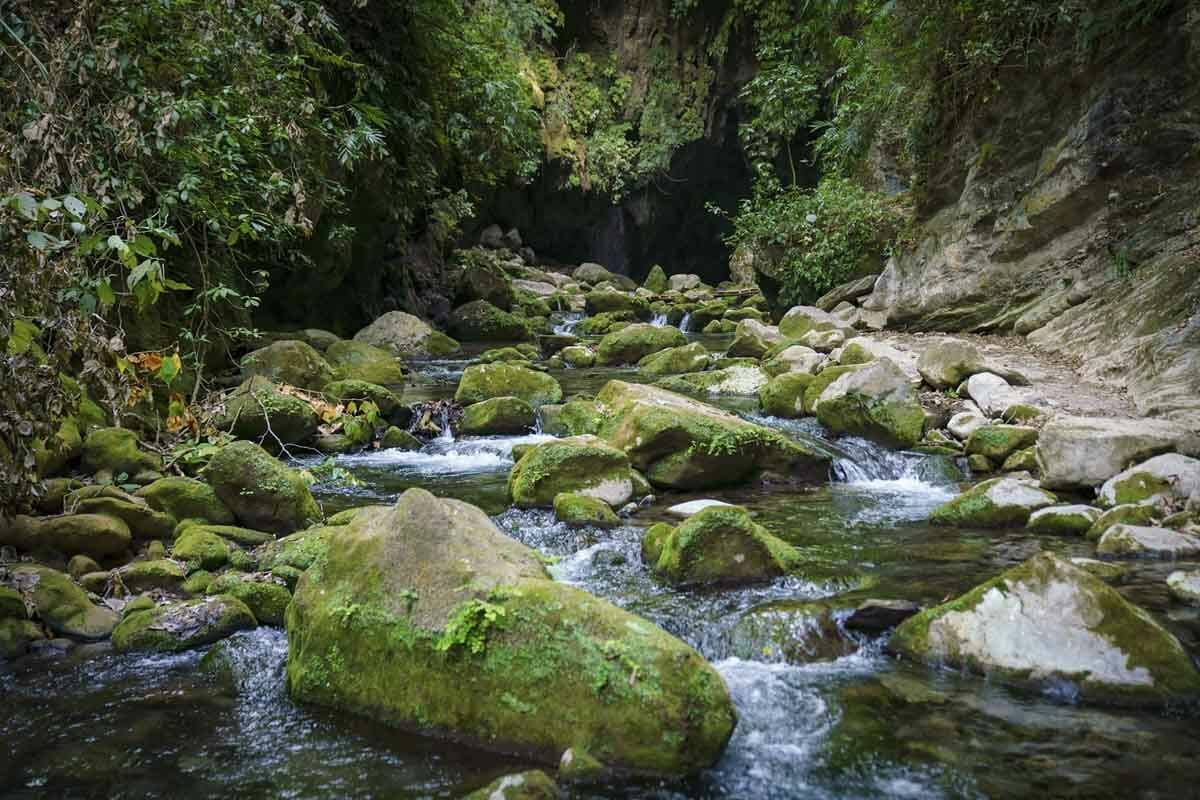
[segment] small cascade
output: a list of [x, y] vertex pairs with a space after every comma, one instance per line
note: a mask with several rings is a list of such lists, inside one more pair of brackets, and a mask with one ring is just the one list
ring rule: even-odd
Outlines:
[[679, 324], [679, 327], [681, 331], [686, 333], [691, 331], [690, 330], [691, 317], [690, 313], [685, 313], [682, 318]]
[[441, 410], [441, 432], [437, 438], [440, 442], [454, 442], [453, 426], [451, 418], [450, 408], [444, 405]]
[[831, 476], [834, 481], [849, 484], [867, 484], [879, 482], [908, 482], [915, 484], [950, 487], [963, 476], [956, 473], [957, 468], [946, 459], [927, 456], [915, 453], [891, 450], [865, 439], [854, 437], [846, 437], [838, 440], [831, 448], [837, 453], [831, 468]]
[[553, 333], [557, 335], [574, 335], [576, 329], [585, 316], [582, 312], [564, 312], [561, 316], [560, 320], [553, 326]]
[[669, 323], [667, 315], [663, 312], [658, 314], [654, 315], [649, 323], [655, 327], [666, 327]]

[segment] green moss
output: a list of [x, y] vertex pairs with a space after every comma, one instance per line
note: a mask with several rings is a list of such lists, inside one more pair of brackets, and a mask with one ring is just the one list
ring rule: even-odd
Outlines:
[[405, 379], [403, 370], [399, 361], [390, 351], [361, 341], [340, 340], [331, 344], [327, 349], [325, 355], [333, 368], [334, 383], [326, 386], [325, 390], [328, 394], [335, 385], [344, 381], [351, 381], [379, 387], [393, 387], [402, 386]]
[[601, 365], [628, 364], [635, 364], [648, 355], [670, 348], [682, 347], [688, 344], [686, 337], [679, 329], [672, 327], [658, 327], [646, 324], [630, 326], [614, 333], [609, 333], [602, 339], [597, 347], [597, 363]]
[[472, 365], [465, 370], [455, 394], [455, 401], [466, 406], [499, 397], [516, 397], [533, 406], [560, 403], [563, 397], [561, 386], [553, 377], [517, 364], [503, 363]]
[[226, 541], [218, 535], [198, 526], [194, 526], [185, 530], [172, 548], [172, 557], [207, 570], [217, 569], [224, 565], [229, 559], [230, 548]]
[[146, 500], [150, 507], [169, 514], [178, 520], [199, 519], [215, 524], [228, 525], [235, 521], [232, 513], [218, 497], [212, 487], [202, 481], [191, 478], [170, 476], [165, 477], [139, 489], [135, 494]]
[[557, 495], [564, 492], [585, 493], [607, 484], [614, 493], [622, 483], [632, 487], [629, 459], [620, 451], [593, 437], [575, 437], [546, 443], [538, 446], [521, 458], [511, 470], [508, 483], [509, 496], [518, 507], [551, 507]]
[[209, 644], [240, 630], [256, 627], [256, 620], [248, 607], [237, 598], [221, 595], [202, 599], [177, 601], [132, 614], [123, 619], [113, 632], [112, 639], [114, 648], [119, 652], [146, 650], [161, 652], [177, 652]]
[[1036, 443], [1038, 436], [1037, 429], [1028, 427], [1008, 425], [981, 425], [970, 434], [965, 443], [965, 451], [969, 454], [980, 454], [997, 463], [1001, 463], [1015, 451], [1031, 447]]
[[655, 573], [676, 583], [741, 583], [762, 580], [789, 573], [799, 568], [802, 558], [797, 550], [752, 521], [746, 509], [734, 506], [721, 506], [706, 509], [688, 519], [667, 535], [652, 528], [647, 537], [654, 536], [654, 541], [643, 544], [643, 554], [651, 554], [657, 550], [659, 556], [652, 565]]
[[249, 577], [235, 573], [225, 573], [211, 582], [206, 591], [209, 595], [228, 595], [236, 598], [244, 603], [260, 624], [275, 626], [284, 625], [286, 611], [292, 597], [285, 585], [269, 580]]
[[619, 525], [619, 520], [609, 505], [601, 500], [577, 494], [564, 492], [556, 495], [553, 502], [556, 518], [560, 521], [573, 525], [583, 525], [604, 528], [611, 528]]
[[467, 406], [459, 424], [460, 432], [467, 435], [497, 435], [529, 433], [536, 425], [536, 414], [534, 408], [527, 402], [517, 397], [497, 397]]
[[787, 372], [774, 378], [759, 391], [759, 401], [764, 414], [785, 418], [796, 418], [804, 415], [804, 394], [815, 378], [811, 374]]

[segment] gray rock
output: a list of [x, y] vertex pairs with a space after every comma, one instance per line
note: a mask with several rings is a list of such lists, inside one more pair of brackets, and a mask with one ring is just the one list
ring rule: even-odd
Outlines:
[[1042, 430], [1037, 447], [1037, 455], [1043, 482], [1048, 488], [1088, 488], [1098, 486], [1123, 470], [1129, 465], [1166, 452], [1176, 451], [1189, 455], [1200, 455], [1200, 435], [1180, 424], [1164, 420], [1082, 417], [1061, 415], [1051, 419]]
[[1165, 528], [1140, 526], [1124, 524], [1117, 524], [1112, 526], [1103, 534], [1097, 546], [1097, 554], [1114, 557], [1150, 557], [1183, 558], [1200, 555], [1200, 537]]
[[824, 311], [833, 311], [835, 307], [846, 301], [857, 300], [871, 293], [880, 274], [874, 273], [842, 284], [832, 289], [816, 301], [815, 306]]
[[716, 506], [730, 506], [731, 504], [721, 501], [713, 499], [699, 499], [675, 505], [667, 509], [667, 513], [673, 516], [684, 518], [690, 517], [708, 508]]
[[1099, 491], [1098, 500], [1103, 505], [1110, 506], [1119, 504], [1136, 503], [1155, 498], [1179, 500], [1185, 501], [1200, 490], [1200, 460], [1175, 453], [1170, 453], [1153, 457], [1110, 478]]
[[1036, 483], [1011, 477], [990, 479], [976, 485], [959, 497], [938, 507], [932, 512], [931, 520], [934, 524], [964, 527], [1000, 527], [1027, 524], [1030, 517], [1037, 510], [1055, 505], [1058, 499], [1052, 494], [1041, 489]]
[[737, 323], [734, 339], [727, 353], [728, 357], [743, 357], [760, 358], [774, 345], [784, 340], [777, 327], [768, 325], [753, 319], [746, 319]]
[[809, 374], [815, 374], [826, 361], [827, 357], [806, 346], [800, 345], [792, 345], [784, 349], [766, 361], [763, 365], [763, 370], [774, 377], [789, 372]]
[[779, 326], [781, 333], [789, 339], [802, 340], [805, 334], [814, 331], [820, 332], [837, 331], [848, 337], [853, 334], [853, 328], [840, 318], [836, 317], [821, 309], [809, 306], [796, 306], [789, 310], [781, 320]]
[[676, 274], [668, 277], [668, 286], [670, 290], [685, 292], [699, 288], [702, 284], [702, 280], [698, 275], [692, 274]]
[[800, 343], [816, 351], [823, 353], [830, 353], [843, 345], [847, 335], [841, 330], [826, 330], [822, 331], [812, 330], [799, 337]]
[[456, 352], [460, 349], [458, 343], [449, 337], [437, 331], [420, 319], [404, 312], [394, 311], [385, 314], [355, 334], [354, 339], [388, 350], [398, 356], [407, 358], [446, 355]]
[[885, 357], [862, 368], [842, 375], [820, 393], [815, 408], [818, 419], [827, 427], [837, 432], [866, 436], [891, 445], [906, 447], [915, 446], [923, 436], [925, 419], [911, 382], [901, 369]]
[[490, 249], [499, 249], [505, 246], [504, 241], [504, 233], [502, 229], [499, 225], [493, 224], [484, 228], [480, 235], [480, 245]]
[[1182, 602], [1191, 605], [1200, 606], [1200, 571], [1193, 570], [1191, 571], [1174, 571], [1168, 577], [1166, 582], [1171, 595]]
[[1085, 535], [1100, 515], [1100, 510], [1084, 505], [1047, 506], [1032, 513], [1026, 527], [1033, 532], [1057, 535]]

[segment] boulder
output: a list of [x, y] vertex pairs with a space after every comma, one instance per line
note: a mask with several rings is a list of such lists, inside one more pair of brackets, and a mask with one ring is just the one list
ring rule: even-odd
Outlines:
[[1057, 504], [1057, 498], [1052, 494], [1039, 488], [1035, 483], [1011, 478], [995, 478], [978, 484], [960, 496], [934, 509], [931, 516], [931, 522], [936, 525], [985, 528], [1026, 525], [1033, 512]]
[[247, 380], [226, 399], [224, 411], [215, 418], [215, 426], [231, 433], [237, 438], [252, 440], [271, 446], [296, 444], [308, 441], [317, 431], [319, 420], [311, 405], [303, 399], [281, 391], [268, 378], [254, 377]]
[[1014, 452], [1007, 457], [1002, 464], [1001, 469], [1006, 472], [1027, 472], [1034, 475], [1038, 470], [1038, 465], [1036, 457], [1036, 448], [1032, 447], [1028, 447]]
[[858, 644], [840, 628], [832, 607], [823, 603], [785, 601], [771, 603], [750, 609], [739, 618], [728, 633], [729, 656], [748, 660], [772, 663], [805, 664], [832, 661], [858, 651]]
[[710, 371], [671, 376], [660, 381], [657, 385], [669, 390], [700, 397], [756, 396], [763, 387], [767, 385], [769, 378], [759, 367], [752, 362], [748, 364], [740, 364]]
[[601, 365], [635, 364], [648, 355], [670, 348], [681, 347], [688, 343], [686, 337], [679, 329], [667, 326], [659, 327], [648, 324], [633, 324], [619, 331], [605, 335], [598, 345], [597, 354], [597, 363]]
[[826, 361], [826, 356], [817, 352], [811, 348], [801, 345], [789, 345], [773, 355], [770, 351], [765, 355], [762, 367], [767, 374], [773, 377], [790, 372], [794, 373], [815, 374]]
[[1038, 438], [1038, 429], [1030, 427], [1012, 425], [989, 424], [975, 427], [966, 439], [964, 451], [969, 455], [976, 454], [984, 455], [994, 462], [1002, 463], [1014, 452], [1034, 445]]
[[100, 560], [124, 553], [131, 544], [132, 534], [127, 524], [118, 518], [97, 514], [70, 514], [46, 517], [32, 517], [17, 515], [7, 525], [0, 521], [0, 544], [12, 546], [24, 551], [33, 553], [51, 551], [67, 555], [81, 554]]
[[355, 334], [354, 339], [386, 350], [402, 358], [425, 358], [451, 355], [461, 350], [458, 342], [435, 330], [426, 323], [413, 315], [398, 311], [393, 311], [385, 314]]
[[711, 499], [700, 499], [674, 505], [668, 508], [667, 512], [669, 515], [685, 519], [695, 515], [709, 508], [716, 507], [732, 507], [732, 504], [717, 500]]
[[1185, 501], [1194, 494], [1200, 493], [1200, 460], [1175, 453], [1170, 453], [1153, 457], [1114, 476], [1104, 483], [1098, 494], [1098, 503], [1107, 506], [1139, 502], [1154, 499]]
[[967, 381], [967, 393], [972, 400], [985, 415], [992, 418], [1004, 417], [1009, 408], [1022, 404], [1022, 396], [1003, 378], [988, 371], [972, 375]]
[[526, 353], [512, 346], [503, 347], [490, 349], [480, 354], [477, 360], [480, 363], [508, 362], [527, 363], [532, 361], [532, 358]]
[[675, 274], [668, 277], [668, 289], [680, 292], [685, 292], [697, 289], [702, 286], [702, 280], [698, 275], [692, 274]]
[[650, 310], [648, 302], [644, 299], [633, 294], [618, 291], [595, 289], [585, 295], [585, 309], [587, 314], [594, 315], [602, 313], [623, 312], [629, 312], [640, 318], [645, 319], [650, 316]]
[[796, 306], [789, 310], [781, 320], [778, 327], [784, 337], [794, 340], [799, 340], [807, 334], [814, 331], [820, 333], [832, 331], [840, 332], [843, 336], [848, 337], [853, 335], [853, 328], [840, 319], [818, 308], [806, 306]]
[[803, 334], [798, 340], [801, 344], [821, 353], [829, 354], [843, 346], [847, 336], [838, 330], [818, 331], [813, 330]]
[[568, 367], [577, 368], [585, 368], [593, 366], [596, 360], [596, 352], [589, 347], [584, 345], [571, 345], [562, 349], [559, 354], [563, 361]]
[[744, 319], [738, 322], [734, 334], [734, 339], [727, 352], [727, 356], [734, 357], [741, 357], [762, 358], [772, 347], [784, 340], [782, 335], [777, 327], [764, 324], [754, 319]]
[[281, 383], [316, 391], [323, 389], [334, 377], [333, 369], [325, 358], [310, 345], [294, 340], [285, 340], [272, 343], [266, 347], [253, 351], [242, 358], [240, 363], [243, 382], [258, 375], [275, 383]]
[[126, 524], [134, 538], [145, 540], [157, 540], [168, 539], [172, 537], [177, 521], [173, 516], [153, 509], [144, 501], [133, 496], [129, 500], [102, 496], [82, 499], [75, 506], [76, 513], [82, 515], [101, 515], [118, 519]]
[[398, 449], [408, 451], [420, 450], [423, 446], [422, 441], [409, 432], [395, 426], [389, 426], [379, 440], [379, 449]]
[[477, 300], [458, 307], [451, 314], [448, 327], [450, 334], [461, 341], [474, 342], [492, 342], [525, 341], [532, 338], [532, 332], [527, 321], [523, 318], [501, 309], [483, 300]]
[[743, 584], [763, 581], [790, 573], [801, 564], [800, 552], [753, 521], [745, 509], [738, 506], [711, 506], [690, 517], [673, 529], [661, 523], [648, 530], [643, 540], [642, 550], [644, 559], [656, 575], [675, 584]]
[[901, 369], [910, 381], [916, 386], [922, 382], [917, 369], [917, 355], [909, 350], [897, 348], [885, 342], [867, 337], [858, 336], [847, 341], [837, 353], [831, 354], [841, 365], [866, 364], [881, 359], [890, 360]]
[[1118, 524], [1127, 524], [1139, 526], [1149, 526], [1162, 518], [1163, 514], [1161, 506], [1153, 501], [1144, 503], [1123, 504], [1104, 511], [1098, 515], [1086, 533], [1086, 537], [1090, 540], [1097, 541], [1111, 527]]
[[1085, 535], [1100, 515], [1099, 509], [1084, 505], [1062, 505], [1043, 508], [1032, 513], [1027, 522], [1027, 528], [1036, 533], [1055, 535]]
[[144, 471], [160, 471], [163, 463], [158, 455], [144, 451], [139, 448], [136, 434], [132, 430], [121, 428], [100, 428], [89, 433], [83, 443], [83, 465], [86, 470], [93, 473], [108, 471], [116, 475], [123, 473], [132, 476]]
[[313, 524], [321, 519], [321, 511], [300, 473], [286, 467], [259, 446], [250, 442], [240, 441], [225, 446], [213, 457], [205, 470], [205, 477], [223, 503], [232, 511], [239, 522], [254, 529], [286, 534]]
[[1189, 605], [1200, 606], [1200, 571], [1187, 571], [1177, 570], [1168, 575], [1166, 582], [1170, 594], [1179, 601]]
[[1200, 435], [1180, 424], [1164, 420], [1083, 417], [1060, 415], [1050, 419], [1040, 432], [1037, 453], [1043, 483], [1050, 488], [1088, 488], [1099, 486], [1131, 465], [1167, 452], [1179, 452], [1185, 455], [1200, 456]]
[[655, 294], [660, 294], [666, 291], [670, 288], [669, 280], [663, 269], [660, 265], [656, 264], [652, 266], [642, 286]]
[[707, 768], [717, 761], [735, 725], [734, 709], [721, 678], [693, 649], [648, 622], [573, 587], [550, 580], [539, 554], [502, 534], [482, 511], [461, 501], [437, 498], [422, 489], [409, 489], [391, 509], [361, 514], [338, 534], [339, 548], [330, 548], [319, 572], [309, 571], [300, 580], [287, 616], [289, 651], [287, 680], [293, 698], [365, 714], [384, 722], [555, 765], [569, 747], [582, 751], [610, 767], [633, 773], [680, 775]]
[[12, 568], [8, 582], [30, 602], [37, 616], [47, 628], [59, 635], [82, 640], [100, 640], [109, 636], [118, 622], [118, 615], [106, 607], [94, 605], [83, 590], [66, 575], [50, 568], [34, 565], [21, 564]]
[[375, 346], [364, 341], [354, 340], [339, 340], [327, 349], [325, 355], [333, 369], [335, 378], [342, 381], [349, 380], [390, 387], [402, 386], [404, 382], [404, 372], [398, 360], [391, 350]]
[[559, 493], [571, 493], [602, 500], [611, 507], [619, 507], [630, 500], [633, 490], [630, 462], [625, 453], [593, 436], [577, 436], [537, 445], [519, 459], [510, 472], [508, 483], [509, 494], [514, 504], [520, 507], [552, 507]]
[[132, 562], [117, 571], [122, 583], [131, 593], [138, 594], [155, 589], [166, 590], [177, 590], [187, 578], [186, 570], [177, 561], [163, 558]]
[[924, 347], [917, 362], [917, 368], [922, 378], [931, 386], [937, 389], [951, 389], [957, 387], [965, 380], [979, 373], [990, 372], [1009, 382], [1023, 384], [1027, 382], [1019, 373], [987, 362], [975, 346], [969, 342], [961, 339], [945, 337], [933, 341]]
[[516, 279], [512, 281], [512, 285], [515, 290], [527, 292], [537, 297], [548, 298], [554, 295], [558, 292], [557, 286], [553, 283], [534, 280]]
[[877, 633], [893, 628], [921, 611], [921, 606], [910, 601], [895, 599], [868, 599], [859, 605], [845, 620], [844, 624], [847, 629]]
[[127, 615], [112, 633], [113, 646], [118, 653], [145, 650], [165, 653], [180, 652], [216, 642], [241, 630], [253, 628], [258, 624], [249, 608], [238, 599], [225, 595], [197, 599], [174, 601]]
[[211, 582], [205, 593], [209, 595], [226, 595], [237, 599], [244, 603], [259, 624], [280, 627], [284, 626], [287, 607], [291, 600], [291, 595], [287, 587], [281, 582], [266, 575], [250, 575], [234, 572], [227, 572]]
[[807, 477], [823, 474], [828, 464], [828, 457], [810, 450], [772, 430], [747, 421], [733, 414], [661, 388], [611, 380], [597, 396], [603, 418], [599, 436], [628, 455], [633, 466], [645, 475], [655, 487], [685, 490], [715, 488], [740, 484], [761, 470], [803, 474]]
[[564, 492], [555, 496], [553, 503], [556, 519], [569, 525], [578, 525], [605, 528], [613, 528], [619, 525], [619, 520], [609, 504], [599, 499], [580, 494]]
[[637, 362], [640, 374], [651, 376], [659, 376], [676, 375], [701, 371], [707, 368], [711, 360], [711, 354], [701, 343], [692, 343], [678, 347], [672, 347], [646, 356]]
[[1015, 683], [1072, 684], [1085, 701], [1159, 705], [1179, 698], [1200, 695], [1200, 676], [1181, 644], [1149, 615], [1095, 577], [1052, 554], [1042, 553], [946, 604], [929, 609], [900, 625], [890, 641], [890, 648], [911, 658], [970, 670]]
[[456, 255], [461, 265], [457, 278], [455, 298], [458, 302], [466, 302], [478, 300], [486, 301], [503, 310], [511, 310], [514, 297], [514, 282], [510, 280], [500, 260], [496, 255], [475, 250], [459, 251]]
[[460, 432], [467, 435], [515, 435], [527, 433], [535, 428], [537, 420], [534, 408], [528, 402], [516, 397], [498, 397], [470, 405], [465, 409], [459, 424]]
[[219, 569], [229, 560], [230, 548], [225, 539], [217, 534], [200, 526], [193, 526], [185, 529], [173, 545], [171, 553], [173, 558], [199, 569], [212, 570]]
[[559, 800], [560, 794], [557, 785], [546, 773], [539, 770], [534, 770], [500, 777], [488, 785], [465, 796], [462, 800]]
[[577, 282], [592, 284], [596, 284], [612, 280], [615, 276], [611, 272], [601, 265], [593, 262], [585, 262], [578, 267], [573, 271], [572, 276]]
[[797, 418], [805, 416], [804, 399], [805, 390], [814, 382], [814, 376], [804, 372], [787, 372], [774, 378], [760, 389], [759, 396], [760, 406], [765, 414], [785, 418]]
[[1097, 553], [1102, 556], [1117, 557], [1141, 557], [1188, 558], [1200, 555], [1200, 537], [1166, 528], [1141, 526], [1118, 523], [1108, 528], [1101, 537], [1097, 545]]
[[170, 515], [177, 520], [194, 519], [216, 524], [228, 525], [236, 522], [233, 514], [207, 483], [193, 478], [168, 476], [136, 490], [135, 495], [145, 500], [150, 507]]
[[508, 363], [470, 365], [464, 372], [455, 393], [455, 401], [463, 405], [469, 405], [500, 397], [516, 397], [533, 406], [560, 403], [563, 397], [561, 386], [552, 376], [518, 364]]
[[343, 404], [355, 403], [360, 405], [364, 402], [373, 403], [384, 418], [392, 417], [402, 410], [401, 395], [381, 385], [360, 380], [348, 379], [335, 381], [326, 387], [324, 394], [330, 399]]
[[843, 374], [822, 391], [815, 405], [816, 414], [821, 423], [835, 432], [864, 436], [891, 446], [913, 447], [922, 439], [925, 422], [924, 415], [910, 381], [900, 368], [888, 359], [879, 359], [856, 371]]

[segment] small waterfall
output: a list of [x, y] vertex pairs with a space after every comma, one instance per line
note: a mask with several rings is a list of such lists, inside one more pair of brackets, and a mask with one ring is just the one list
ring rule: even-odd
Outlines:
[[585, 315], [581, 312], [565, 312], [562, 316], [559, 322], [554, 325], [553, 329], [553, 333], [557, 335], [574, 335], [577, 327], [584, 318]]
[[664, 313], [657, 314], [651, 319], [650, 324], [656, 327], [666, 327], [668, 324], [668, 316]]
[[682, 318], [679, 324], [680, 330], [685, 333], [690, 331], [691, 316], [690, 313], [685, 313]]
[[440, 442], [454, 442], [453, 426], [451, 419], [450, 410], [448, 406], [443, 406], [441, 413], [441, 432], [437, 438]]
[[909, 482], [916, 484], [949, 487], [962, 477], [955, 474], [955, 467], [948, 460], [915, 453], [891, 450], [864, 439], [853, 437], [845, 437], [838, 440], [831, 448], [836, 454], [831, 469], [831, 476], [834, 481], [849, 484], [866, 484], [876, 482]]

